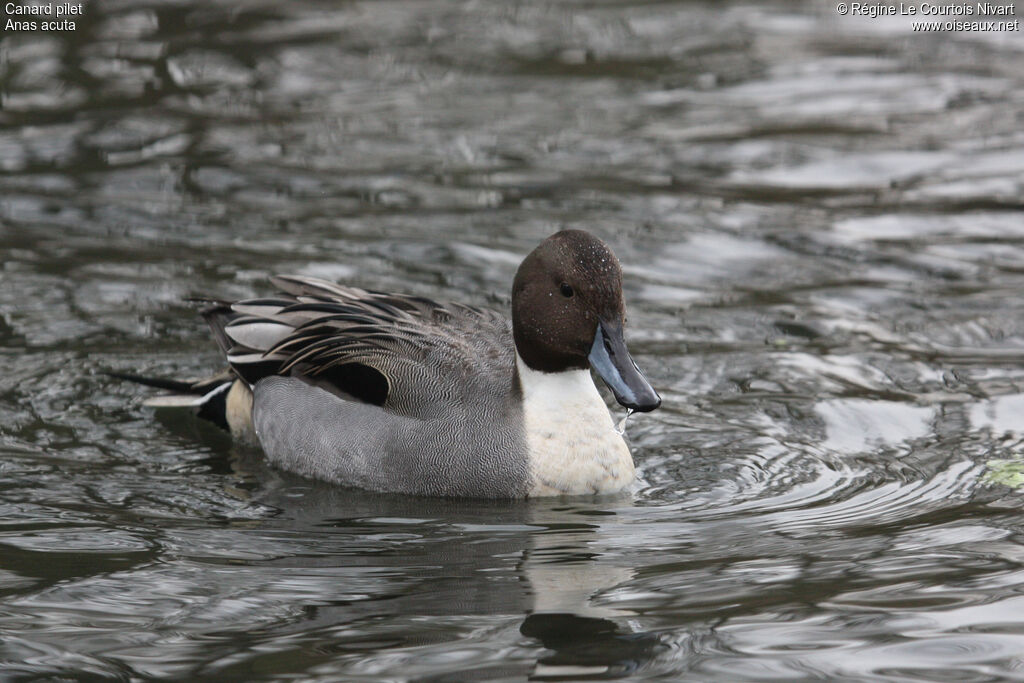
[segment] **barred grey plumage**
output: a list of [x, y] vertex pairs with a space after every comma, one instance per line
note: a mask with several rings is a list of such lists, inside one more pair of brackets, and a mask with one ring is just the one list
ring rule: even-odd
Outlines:
[[[255, 392], [252, 424], [269, 459], [280, 467], [321, 479], [372, 489], [429, 495], [509, 497], [524, 496], [528, 483], [528, 465], [520, 419], [509, 419], [522, 411], [515, 385], [515, 355], [510, 322], [493, 312], [456, 304], [443, 305], [425, 298], [378, 293], [297, 276], [280, 276], [272, 281], [286, 296], [235, 303], [223, 332], [236, 344], [225, 351], [233, 368], [259, 390]], [[355, 366], [374, 370], [387, 387], [383, 393], [367, 386], [376, 378], [350, 372]], [[309, 380], [328, 377], [332, 380], [311, 388]], [[330, 375], [336, 368], [348, 368], [349, 376]], [[338, 429], [311, 429], [308, 425], [338, 425]]]
[[[433, 401], [433, 419], [424, 419], [393, 413], [368, 404], [344, 400], [324, 390], [311, 387], [298, 378], [276, 376], [262, 380], [255, 395], [253, 421], [264, 450], [271, 461], [285, 469], [308, 476], [367, 489], [433, 496], [512, 498], [525, 496], [529, 487], [528, 459], [522, 432], [521, 406], [511, 394], [480, 394], [472, 405], [440, 399]], [[333, 429], [316, 429], [323, 425], [337, 426]]]

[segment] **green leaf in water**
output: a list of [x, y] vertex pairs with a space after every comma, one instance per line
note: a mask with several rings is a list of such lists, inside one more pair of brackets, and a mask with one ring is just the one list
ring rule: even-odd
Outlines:
[[988, 470], [983, 478], [987, 483], [1003, 485], [1014, 488], [1019, 488], [1024, 487], [1024, 459], [996, 459], [990, 460], [986, 463]]

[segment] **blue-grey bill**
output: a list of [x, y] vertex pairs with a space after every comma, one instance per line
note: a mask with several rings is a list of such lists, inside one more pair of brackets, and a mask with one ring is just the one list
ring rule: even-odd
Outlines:
[[661, 399], [631, 358], [626, 347], [621, 323], [608, 323], [601, 321], [598, 325], [589, 357], [590, 364], [607, 384], [620, 404], [635, 411], [648, 412], [660, 407]]

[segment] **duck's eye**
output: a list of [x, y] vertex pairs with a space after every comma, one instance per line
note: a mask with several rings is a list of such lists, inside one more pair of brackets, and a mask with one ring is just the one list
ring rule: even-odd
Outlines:
[[560, 286], [560, 292], [564, 297], [569, 298], [574, 295], [574, 290], [570, 285], [566, 283], [562, 283]]

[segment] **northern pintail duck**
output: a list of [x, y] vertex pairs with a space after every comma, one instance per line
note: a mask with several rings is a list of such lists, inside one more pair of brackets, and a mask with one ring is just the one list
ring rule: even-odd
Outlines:
[[[592, 367], [609, 386], [620, 404], [634, 411], [652, 411], [662, 400], [631, 359], [624, 340], [624, 306], [621, 269], [615, 256], [601, 240], [581, 230], [564, 230], [546, 239], [524, 259], [513, 280], [511, 325], [500, 313], [454, 303], [442, 304], [422, 297], [374, 292], [306, 277], [282, 276], [271, 279], [280, 292], [275, 297], [214, 304], [203, 313], [230, 367], [230, 374], [195, 384], [159, 381], [149, 383], [193, 394], [186, 402], [199, 406], [200, 414], [226, 423], [235, 435], [257, 442], [274, 465], [301, 475], [370, 490], [437, 496], [502, 498], [609, 493], [623, 489], [635, 478], [632, 457], [587, 369]], [[179, 401], [160, 397], [149, 404], [168, 405]]]

